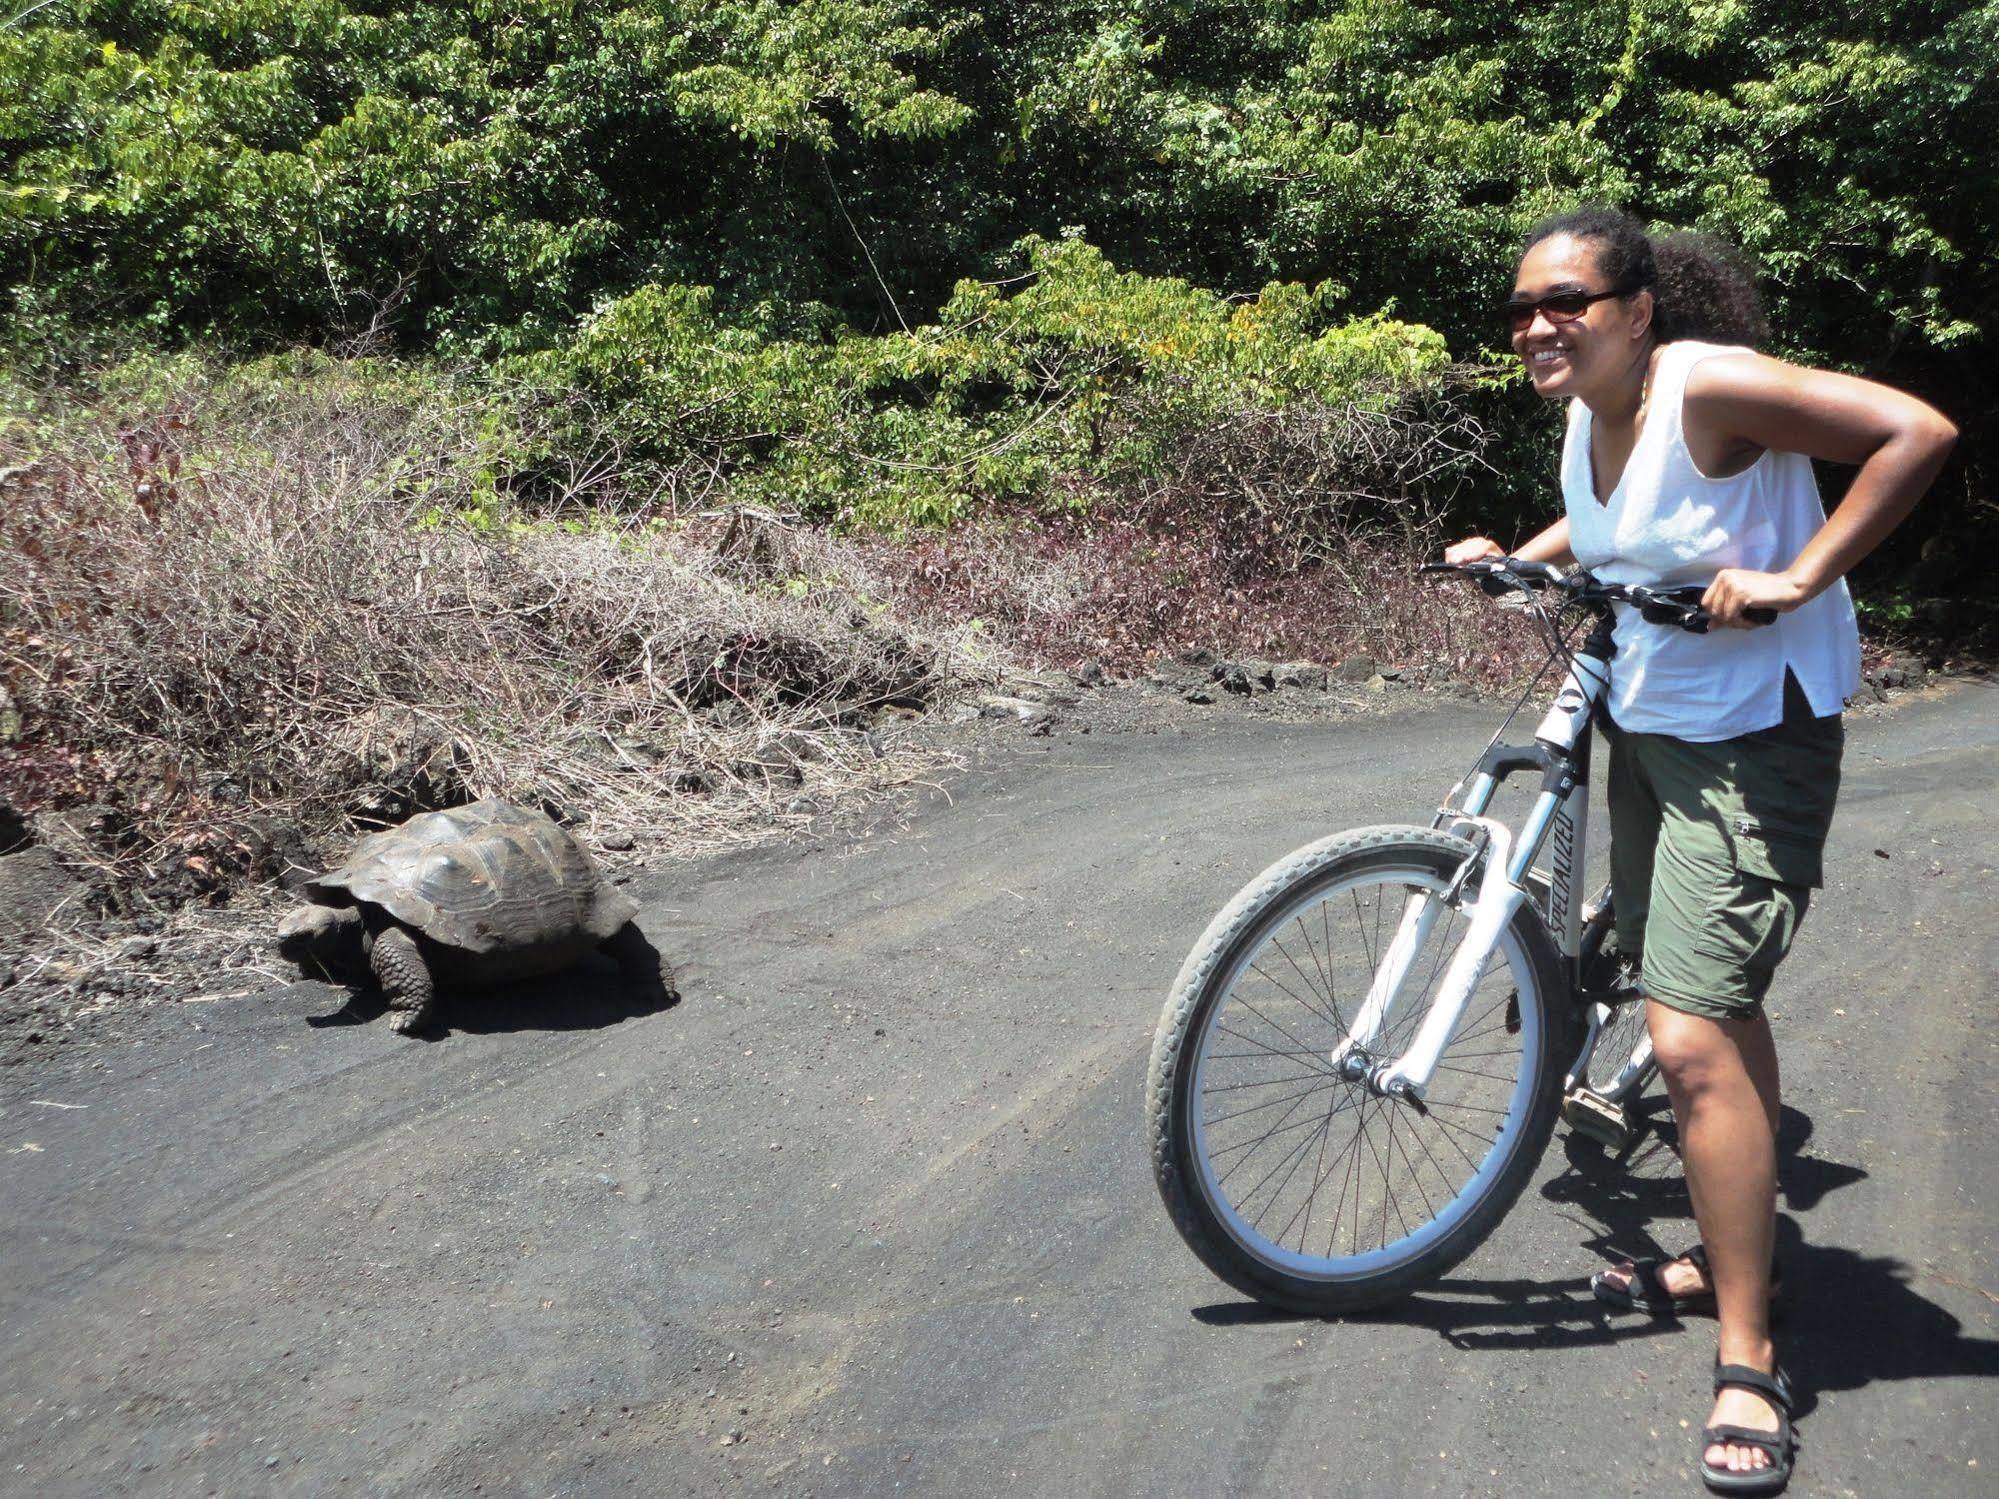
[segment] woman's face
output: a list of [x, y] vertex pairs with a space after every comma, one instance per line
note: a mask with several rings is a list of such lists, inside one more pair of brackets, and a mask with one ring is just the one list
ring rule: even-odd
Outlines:
[[[1575, 321], [1553, 322], [1540, 310], [1526, 328], [1511, 333], [1511, 345], [1524, 362], [1537, 394], [1550, 399], [1604, 393], [1630, 378], [1644, 349], [1653, 310], [1650, 291], [1593, 302]], [[1600, 264], [1596, 243], [1565, 234], [1552, 236], [1531, 246], [1518, 266], [1510, 300], [1529, 303], [1563, 292], [1594, 294], [1609, 291], [1613, 283]]]

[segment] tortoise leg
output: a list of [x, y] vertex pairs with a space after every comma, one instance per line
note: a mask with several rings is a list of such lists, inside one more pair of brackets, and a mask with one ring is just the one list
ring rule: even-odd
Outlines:
[[635, 921], [629, 921], [602, 944], [602, 949], [619, 964], [631, 989], [662, 1008], [675, 1003], [679, 997], [673, 985], [667, 963], [654, 945], [645, 936]]
[[370, 958], [372, 970], [390, 1010], [390, 1027], [402, 1035], [429, 1025], [436, 1008], [435, 988], [429, 969], [413, 937], [399, 926], [388, 926], [374, 937]]

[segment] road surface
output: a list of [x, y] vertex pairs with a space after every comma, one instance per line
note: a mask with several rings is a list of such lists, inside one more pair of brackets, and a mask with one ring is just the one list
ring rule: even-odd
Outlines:
[[[0, 1291], [0, 1488], [19, 1494], [1523, 1495], [1691, 1494], [1714, 1327], [1601, 1316], [1585, 1278], [1610, 1253], [1689, 1241], [1689, 1206], [1663, 1136], [1622, 1167], [1559, 1132], [1538, 1177], [1491, 1241], [1432, 1293], [1364, 1319], [1299, 1321], [1245, 1303], [1184, 1251], [1153, 1193], [1140, 1118], [1149, 1037], [1170, 978], [1211, 912], [1256, 870], [1300, 842], [1354, 823], [1422, 820], [1494, 723], [1491, 708], [1450, 702], [1335, 723], [1281, 724], [1171, 703], [1149, 732], [1065, 729], [1004, 744], [904, 817], [812, 846], [741, 852], [640, 879], [644, 923], [681, 968], [678, 1007], [626, 1014], [605, 970], [551, 982], [474, 1014], [431, 1043], [400, 1039], [313, 983], [215, 1003], [162, 1005], [62, 1066], [0, 1079], [5, 1205]], [[1967, 682], [1855, 721], [1825, 889], [1773, 1000], [1788, 1084], [1782, 1161], [1787, 1361], [1804, 1394], [1798, 1495], [1990, 1495], [1999, 1483], [1995, 958], [1999, 689]]]

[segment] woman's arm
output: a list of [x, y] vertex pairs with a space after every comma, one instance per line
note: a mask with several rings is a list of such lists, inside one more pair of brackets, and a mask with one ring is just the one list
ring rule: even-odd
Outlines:
[[[1577, 561], [1569, 548], [1569, 529], [1567, 517], [1563, 517], [1515, 549], [1512, 555], [1522, 559], [1566, 565]], [[1447, 547], [1443, 556], [1448, 563], [1463, 563], [1484, 557], [1505, 555], [1504, 549], [1488, 538], [1475, 536]]]
[[1688, 440], [1708, 451], [1766, 448], [1859, 466], [1846, 494], [1822, 528], [1783, 571], [1724, 569], [1713, 581], [1703, 602], [1719, 624], [1740, 626], [1750, 606], [1793, 610], [1833, 585], [1882, 541], [1908, 514], [1932, 482], [1956, 440], [1958, 430], [1934, 408], [1904, 392], [1850, 376], [1794, 366], [1762, 356], [1703, 359], [1689, 375], [1683, 412]]

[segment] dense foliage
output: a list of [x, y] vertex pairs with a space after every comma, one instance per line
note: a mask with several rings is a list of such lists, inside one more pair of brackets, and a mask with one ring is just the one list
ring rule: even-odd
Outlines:
[[768, 338], [718, 321], [709, 288], [647, 286], [585, 319], [575, 337], [554, 350], [506, 361], [501, 373], [556, 392], [583, 388], [604, 399], [623, 438], [680, 478], [729, 477], [736, 497], [809, 513], [839, 505], [850, 516], [879, 525], [959, 519], [973, 499], [1030, 500], [1068, 479], [1072, 486], [1132, 479], [1158, 471], [1203, 427], [1240, 409], [1281, 410], [1300, 401], [1326, 406], [1393, 403], [1443, 368], [1443, 340], [1429, 329], [1375, 316], [1324, 327], [1323, 294], [1276, 282], [1254, 300], [1233, 304], [1178, 280], [1117, 272], [1085, 242], [1028, 239], [1023, 285], [1005, 290], [966, 280], [932, 324], [910, 332], [809, 342]]
[[[1488, 312], [1524, 223], [1589, 195], [1732, 236], [1761, 261], [1783, 349], [1900, 380], [1940, 400], [1975, 434], [1993, 410], [1998, 116], [1999, 4], [1959, 0], [1452, 0], [1349, 0], [1329, 6], [1246, 0], [992, 0], [969, 8], [899, 0], [523, 0], [385, 5], [364, 0], [53, 0], [0, 27], [0, 273], [16, 344], [64, 322], [250, 345], [364, 338], [457, 356], [526, 355], [532, 368], [596, 380], [615, 401], [652, 388], [666, 445], [833, 424], [846, 435], [824, 462], [955, 463], [1063, 395], [1053, 387], [1002, 411], [994, 389], [1025, 378], [1015, 336], [1064, 345], [1070, 368], [1123, 335], [1029, 330], [967, 335], [1003, 294], [960, 284], [1022, 276], [1071, 230], [1120, 270], [1240, 296], [1277, 282], [1280, 322], [1308, 345], [1345, 316], [1383, 311], [1438, 329], [1461, 359], [1494, 343]], [[1166, 283], [1145, 316], [1188, 318], [1187, 338], [1216, 350], [1214, 299]], [[730, 382], [691, 431], [680, 378]], [[949, 514], [963, 486], [946, 485], [917, 508]], [[1232, 355], [1200, 366], [1196, 384], [1237, 374]], [[1088, 423], [1088, 401], [1076, 395], [1062, 419]]]

